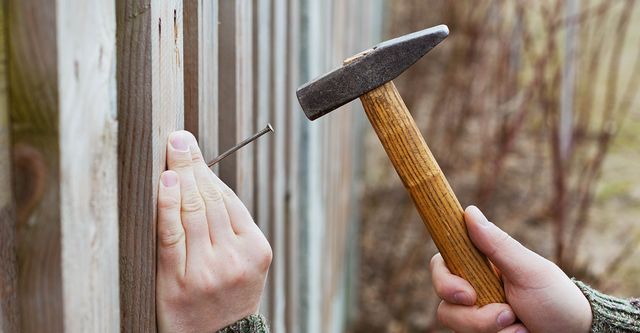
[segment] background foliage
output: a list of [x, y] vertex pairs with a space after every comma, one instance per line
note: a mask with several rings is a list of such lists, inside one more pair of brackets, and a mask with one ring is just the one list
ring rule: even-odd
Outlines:
[[[387, 38], [443, 23], [450, 27], [450, 37], [397, 80], [398, 88], [463, 205], [477, 204], [488, 217], [527, 246], [557, 263], [570, 275], [584, 280], [609, 293], [631, 296], [640, 293], [640, 228], [636, 222], [640, 214], [640, 113], [638, 109], [640, 74], [640, 9], [634, 0], [612, 1], [547, 0], [543, 1], [455, 1], [387, 0]], [[427, 261], [436, 252], [411, 202], [375, 136], [370, 132], [366, 138], [367, 153], [360, 247], [359, 315], [353, 327], [354, 332], [428, 332], [441, 330], [433, 316], [439, 300], [432, 293]]]

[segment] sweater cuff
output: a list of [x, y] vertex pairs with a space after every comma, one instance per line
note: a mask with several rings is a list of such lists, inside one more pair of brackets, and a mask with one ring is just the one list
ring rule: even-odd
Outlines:
[[637, 300], [631, 300], [619, 298], [603, 294], [578, 280], [573, 279], [574, 283], [578, 286], [589, 302], [592, 310], [592, 321], [591, 332], [595, 333], [608, 332], [640, 332], [640, 306], [638, 306]]
[[226, 327], [216, 332], [217, 333], [269, 333], [268, 327], [266, 323], [266, 319], [260, 314], [253, 314], [242, 319], [233, 324]]

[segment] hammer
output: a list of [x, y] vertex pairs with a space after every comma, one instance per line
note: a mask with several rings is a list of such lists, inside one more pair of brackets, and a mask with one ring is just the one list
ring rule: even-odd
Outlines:
[[451, 272], [469, 281], [478, 294], [477, 305], [481, 306], [491, 303], [506, 303], [504, 291], [500, 280], [487, 258], [473, 245], [467, 233], [462, 208], [413, 119], [392, 80], [403, 72], [448, 36], [448, 26], [440, 25], [384, 42], [345, 60], [344, 66], [303, 85], [296, 92], [300, 104], [308, 119], [314, 120], [359, 97], [369, 120], [394, 167], [411, 197], [425, 225]]

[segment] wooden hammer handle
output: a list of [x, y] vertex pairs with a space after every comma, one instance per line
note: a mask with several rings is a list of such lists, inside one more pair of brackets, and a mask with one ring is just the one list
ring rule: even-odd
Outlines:
[[443, 257], [448, 268], [455, 274], [470, 282], [478, 294], [477, 305], [481, 306], [491, 303], [506, 303], [504, 291], [500, 280], [492, 268], [487, 258], [475, 248], [468, 236], [463, 216], [463, 210], [460, 204], [442, 172], [397, 90], [391, 81], [359, 97], [366, 113], [387, 154], [414, 202], [432, 238]]

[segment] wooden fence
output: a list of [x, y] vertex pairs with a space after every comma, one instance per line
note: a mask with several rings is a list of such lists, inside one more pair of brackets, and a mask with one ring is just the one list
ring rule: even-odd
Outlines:
[[275, 254], [261, 311], [267, 315], [274, 332], [342, 332], [353, 302], [353, 278], [357, 225], [357, 177], [362, 119], [357, 110], [345, 110], [313, 123], [305, 120], [294, 96], [296, 86], [340, 64], [342, 60], [379, 40], [382, 0], [56, 0], [0, 0], [0, 332], [113, 332], [147, 332], [155, 330], [155, 204], [159, 174], [165, 167], [165, 146], [168, 133], [183, 127], [195, 133], [208, 159], [271, 122], [277, 133], [248, 146], [220, 164], [217, 172], [242, 197], [271, 243]]

